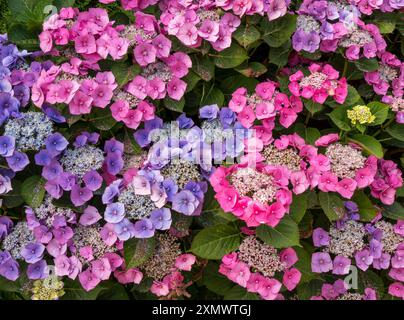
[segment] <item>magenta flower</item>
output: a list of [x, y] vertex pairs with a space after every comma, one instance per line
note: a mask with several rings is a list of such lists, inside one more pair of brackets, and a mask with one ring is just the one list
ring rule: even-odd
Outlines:
[[329, 254], [324, 252], [315, 252], [317, 253], [313, 253], [311, 263], [311, 268], [313, 272], [320, 273], [327, 272], [333, 269], [333, 266], [331, 258]]

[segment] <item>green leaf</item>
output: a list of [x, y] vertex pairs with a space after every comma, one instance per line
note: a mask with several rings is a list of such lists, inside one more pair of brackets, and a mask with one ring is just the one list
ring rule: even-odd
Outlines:
[[305, 193], [298, 195], [293, 195], [292, 203], [290, 206], [289, 216], [297, 223], [301, 221], [305, 214], [308, 206], [308, 194], [306, 191]]
[[381, 205], [382, 211], [383, 216], [395, 220], [404, 220], [404, 208], [399, 202], [395, 201], [392, 205], [388, 206], [389, 205]]
[[39, 47], [39, 41], [37, 35], [33, 32], [29, 30], [22, 24], [16, 23], [14, 23], [9, 26], [8, 31], [8, 40], [18, 46], [19, 49], [33, 50], [37, 50]]
[[219, 268], [219, 264], [213, 261], [209, 261], [209, 262], [205, 269], [204, 268], [203, 276], [201, 280], [201, 284], [206, 286], [209, 290], [219, 295], [225, 296], [234, 286], [234, 283], [218, 272]]
[[351, 130], [350, 121], [347, 116], [347, 112], [348, 108], [343, 106], [339, 106], [341, 107], [337, 107], [330, 113], [328, 115], [335, 125], [340, 129], [345, 131], [349, 131]]
[[336, 194], [330, 193], [320, 192], [318, 197], [320, 205], [326, 215], [330, 221], [334, 221], [340, 219], [341, 217], [338, 213], [338, 211], [343, 209], [344, 208], [344, 204], [342, 200]]
[[396, 139], [400, 141], [404, 141], [404, 125], [402, 124], [394, 123], [385, 129], [386, 132], [391, 136]]
[[99, 62], [101, 69], [107, 71], [111, 71], [114, 75], [117, 82], [119, 86], [123, 86], [135, 78], [136, 75], [140, 73], [141, 69], [139, 65], [130, 63], [126, 61], [118, 61], [104, 60]]
[[284, 66], [288, 63], [288, 60], [291, 49], [291, 42], [292, 41], [288, 40], [281, 46], [276, 48], [272, 46], [269, 50], [269, 62], [276, 65], [280, 68]]
[[248, 25], [242, 24], [242, 25], [238, 27], [236, 31], [233, 33], [233, 37], [239, 42], [239, 44], [246, 48], [251, 44], [260, 39], [260, 32], [252, 25]]
[[267, 72], [267, 68], [262, 64], [257, 62], [252, 62], [248, 64], [244, 63], [236, 68], [235, 69], [235, 70], [244, 75], [248, 77], [258, 77]]
[[237, 43], [233, 42], [233, 44], [228, 48], [220, 52], [215, 53], [213, 56], [215, 57], [214, 60], [215, 65], [220, 68], [225, 69], [230, 68], [234, 68], [238, 66], [248, 58], [247, 52], [240, 46]]
[[318, 274], [313, 273], [311, 270], [311, 254], [301, 247], [294, 247], [296, 248], [292, 248], [295, 250], [298, 257], [298, 261], [297, 262], [294, 266], [295, 267], [302, 273], [300, 284], [303, 283], [311, 281], [311, 280], [320, 278]]
[[355, 203], [356, 202], [359, 208], [359, 213], [362, 221], [370, 221], [374, 219], [377, 214], [377, 210], [376, 209], [373, 205], [371, 201], [362, 190], [357, 190], [359, 191], [356, 191], [352, 199]]
[[311, 100], [304, 99], [304, 105], [305, 107], [312, 115], [323, 110], [325, 108], [324, 105], [322, 105]]
[[168, 109], [177, 112], [182, 112], [184, 108], [185, 104], [185, 98], [183, 97], [178, 101], [168, 97], [167, 96], [164, 100], [164, 106]]
[[53, 3], [59, 10], [64, 7], [73, 7], [75, 3], [75, 0], [54, 0]]
[[14, 208], [19, 206], [24, 203], [24, 200], [21, 195], [21, 182], [17, 180], [13, 180], [12, 183], [12, 190], [6, 194], [2, 194], [2, 205], [8, 208]]
[[215, 87], [213, 87], [206, 92], [201, 101], [200, 105], [201, 107], [204, 106], [208, 105], [217, 104], [219, 107], [224, 105], [224, 100], [225, 100], [224, 96], [222, 92], [219, 88]]
[[91, 113], [90, 116], [89, 120], [94, 126], [96, 128], [102, 131], [107, 131], [111, 129], [115, 124], [117, 124], [116, 120], [112, 117], [110, 109], [108, 108], [100, 109], [102, 108], [94, 108]]
[[354, 62], [354, 63], [358, 69], [364, 72], [369, 72], [374, 71], [378, 69], [379, 65], [376, 59], [369, 59], [363, 58]]
[[259, 238], [266, 243], [276, 248], [284, 248], [294, 246], [300, 246], [299, 237], [299, 231], [297, 223], [290, 217], [286, 215], [281, 220], [278, 225], [274, 228], [266, 225], [261, 225], [256, 229], [256, 233]]
[[372, 154], [376, 156], [378, 158], [383, 158], [384, 152], [381, 144], [378, 140], [371, 136], [361, 134], [357, 134], [351, 138], [347, 139], [357, 144], [363, 148], [368, 154]]
[[25, 202], [32, 208], [36, 208], [40, 206], [44, 198], [45, 194], [45, 190], [44, 186], [46, 182], [41, 176], [34, 175], [25, 180], [22, 184], [21, 189], [21, 195]]
[[389, 108], [390, 110], [389, 106], [383, 103], [379, 102], [370, 102], [367, 106], [375, 117], [375, 120], [371, 123], [366, 125], [371, 126], [377, 126], [383, 124], [386, 119], [387, 119]]
[[220, 85], [222, 89], [225, 94], [230, 94], [240, 87], [245, 87], [249, 92], [253, 92], [254, 91], [256, 86], [259, 82], [257, 79], [253, 78], [245, 77], [246, 76], [239, 74], [241, 75], [234, 75], [227, 78], [222, 81], [221, 81]]
[[215, 70], [215, 66], [212, 60], [207, 56], [192, 55], [192, 71], [194, 71], [199, 77], [205, 81], [210, 81], [214, 76]]
[[326, 104], [334, 108], [338, 108], [342, 106], [351, 106], [357, 103], [360, 99], [361, 98], [358, 92], [353, 86], [349, 85], [348, 86], [348, 92], [347, 97], [345, 101], [342, 105], [332, 100], [333, 101], [326, 102]]
[[313, 296], [317, 296], [321, 295], [321, 289], [324, 282], [325, 281], [323, 281], [319, 279], [314, 279], [310, 281], [311, 282], [300, 284], [297, 288], [297, 293], [300, 300], [309, 300]]
[[259, 300], [259, 298], [257, 294], [248, 292], [245, 288], [240, 287], [240, 286], [237, 285], [228, 291], [224, 297], [224, 300]]
[[381, 34], [388, 34], [393, 32], [394, 31], [396, 26], [396, 22], [394, 21], [376, 21], [376, 25], [377, 25]]
[[186, 92], [189, 92], [193, 90], [198, 82], [201, 80], [201, 77], [194, 72], [195, 71], [190, 70], [188, 74], [183, 78], [182, 78], [187, 84]]
[[150, 238], [141, 239], [133, 238], [129, 240], [124, 242], [124, 253], [125, 263], [127, 268], [134, 268], [139, 266], [143, 264], [153, 255], [155, 248], [156, 242], [154, 237]]
[[67, 279], [64, 282], [64, 286], [63, 290], [65, 291], [65, 295], [60, 298], [63, 300], [96, 300], [100, 293], [108, 289], [108, 286], [112, 283], [104, 281], [99, 284], [93, 289], [87, 292], [82, 287], [79, 281], [75, 280]]
[[269, 21], [268, 19], [263, 19], [261, 25], [262, 30], [263, 34], [262, 35], [262, 39], [271, 47], [279, 47], [289, 40], [296, 29], [296, 16], [288, 14], [284, 16], [273, 21]]
[[303, 124], [302, 123], [298, 123], [293, 127], [293, 131], [291, 132], [295, 132], [298, 133], [301, 137], [305, 139], [305, 141], [309, 144], [314, 144], [314, 143], [321, 135], [320, 131], [316, 128], [307, 127]]
[[207, 259], [221, 259], [224, 255], [233, 251], [237, 249], [240, 244], [241, 240], [240, 231], [238, 227], [234, 225], [224, 224], [220, 225], [217, 225], [210, 227], [204, 229], [197, 234], [193, 240], [190, 251], [202, 258]]
[[378, 298], [382, 297], [385, 292], [384, 287], [384, 283], [382, 279], [374, 272], [370, 270], [366, 270], [365, 272], [360, 270], [358, 270], [358, 291], [363, 292], [367, 288], [372, 288], [376, 290], [377, 292], [377, 296]]

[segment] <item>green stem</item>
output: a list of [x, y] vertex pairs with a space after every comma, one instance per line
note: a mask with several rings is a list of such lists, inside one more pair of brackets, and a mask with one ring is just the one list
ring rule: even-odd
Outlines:
[[390, 119], [386, 124], [382, 125], [380, 129], [373, 134], [373, 137], [376, 137], [387, 127], [396, 119], [394, 117]]

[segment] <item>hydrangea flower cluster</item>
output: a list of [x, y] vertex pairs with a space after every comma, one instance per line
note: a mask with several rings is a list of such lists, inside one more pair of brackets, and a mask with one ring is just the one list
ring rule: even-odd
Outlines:
[[373, 155], [366, 157], [358, 146], [354, 144], [342, 144], [339, 140], [338, 134], [328, 134], [318, 139], [314, 144], [319, 147], [325, 147], [325, 154], [319, 154], [311, 160], [311, 165], [317, 169], [317, 172], [312, 175], [310, 179], [312, 185], [317, 185], [322, 192], [337, 192], [343, 197], [349, 199], [353, 196], [355, 190], [369, 187], [374, 181], [377, 170], [377, 158]]
[[404, 87], [404, 63], [393, 54], [385, 52], [380, 55], [379, 68], [375, 71], [364, 73], [364, 77], [367, 83], [372, 86], [375, 93], [382, 96], [382, 101], [390, 105], [391, 109], [396, 113], [396, 121], [399, 123], [404, 123], [404, 103], [403, 99]]
[[[254, 236], [251, 235], [246, 237], [242, 242], [236, 252], [229, 253], [223, 257], [220, 265], [219, 272], [242, 287], [247, 289], [248, 292], [257, 293], [265, 300], [273, 300], [282, 299], [280, 291], [283, 284], [288, 291], [292, 291], [298, 284], [301, 278], [301, 272], [292, 266], [298, 261], [297, 253], [291, 248], [286, 248], [280, 252], [272, 246], [263, 243]], [[277, 279], [279, 274], [283, 274], [282, 279], [282, 283]]]
[[8, 42], [7, 34], [5, 34], [0, 36], [0, 126], [10, 117], [16, 117], [19, 115], [20, 107], [26, 107], [30, 99], [31, 94], [30, 89], [37, 79], [42, 68], [41, 63], [35, 61], [30, 64], [28, 63], [27, 58], [33, 55], [24, 50], [20, 52], [15, 45]]
[[[343, 218], [331, 225], [329, 232], [321, 228], [316, 228], [313, 232], [313, 243], [315, 247], [322, 248], [322, 252], [313, 252], [311, 265], [313, 272], [322, 273], [332, 271], [333, 274], [340, 275], [345, 275], [349, 273], [352, 262], [354, 259], [356, 267], [364, 271], [371, 267], [377, 270], [386, 270], [390, 269], [389, 276], [398, 282], [403, 281], [401, 269], [403, 268], [402, 258], [404, 245], [404, 223], [401, 219], [394, 225], [387, 221], [383, 220], [380, 214], [370, 223], [364, 223], [360, 222], [359, 209], [356, 203], [349, 201], [345, 203], [346, 213]], [[402, 291], [398, 291], [395, 296], [402, 297]], [[334, 255], [334, 259], [330, 258]]]
[[160, 21], [164, 26], [165, 31], [170, 35], [174, 35], [185, 45], [189, 47], [198, 47], [202, 44], [202, 40], [208, 41], [216, 51], [221, 51], [230, 47], [233, 33], [241, 23], [239, 18], [230, 13], [225, 13], [222, 17], [217, 9], [215, 1], [173, 1], [163, 1], [160, 7], [164, 8], [160, 17]]
[[232, 11], [236, 15], [241, 17], [245, 15], [252, 15], [257, 14], [263, 16], [266, 14], [269, 20], [271, 21], [285, 15], [291, 2], [290, 0], [271, 0], [267, 1], [261, 0], [216, 0], [215, 2], [216, 6], [221, 8], [227, 11]]
[[363, 293], [358, 292], [358, 290], [353, 290], [349, 288], [349, 287], [343, 280], [339, 279], [332, 284], [326, 283], [323, 284], [321, 290], [321, 295], [317, 296], [312, 296], [309, 300], [377, 300], [377, 294], [375, 289], [371, 288], [365, 288]]
[[403, 8], [404, 4], [400, 1], [390, 0], [375, 1], [369, 0], [353, 0], [349, 2], [353, 3], [352, 4], [356, 5], [360, 12], [366, 15], [372, 15], [375, 10], [379, 10], [383, 12], [391, 12], [395, 10], [399, 10]]
[[294, 96], [312, 100], [317, 103], [324, 104], [328, 97], [332, 97], [338, 104], [343, 104], [348, 94], [348, 87], [346, 79], [345, 77], [339, 79], [339, 72], [334, 69], [331, 65], [327, 64], [321, 65], [312, 62], [308, 69], [311, 74], [306, 75], [300, 70], [293, 74], [289, 78], [290, 82], [288, 87], [290, 91]]
[[106, 140], [103, 150], [95, 146], [98, 142], [99, 134], [93, 133], [83, 132], [76, 137], [72, 146], [68, 148], [69, 142], [59, 133], [55, 133], [47, 137], [45, 143], [47, 148], [40, 151], [35, 157], [35, 161], [37, 165], [42, 166], [42, 177], [47, 180], [45, 188], [52, 197], [58, 199], [62, 197], [64, 191], [70, 191], [70, 198], [73, 204], [78, 207], [83, 205], [93, 197], [94, 193], [101, 188], [103, 182], [103, 178], [99, 172], [104, 171], [111, 175], [115, 175], [119, 173], [123, 167], [123, 144], [115, 139]]
[[150, 287], [150, 292], [159, 297], [176, 298], [182, 296], [190, 297], [186, 289], [191, 283], [184, 283], [185, 278], [180, 271], [191, 271], [193, 265], [196, 261], [196, 257], [191, 254], [186, 254], [182, 253], [179, 243], [175, 237], [166, 233], [161, 233], [156, 236], [156, 248], [153, 255], [146, 261], [137, 268], [129, 268], [127, 269], [123, 267], [115, 271], [114, 275], [118, 281], [123, 284], [127, 284], [131, 283], [140, 284], [143, 278], [152, 279], [152, 284]]
[[232, 95], [232, 97], [229, 103], [229, 108], [237, 114], [237, 119], [244, 127], [249, 128], [253, 125], [256, 119], [261, 120], [265, 128], [273, 129], [275, 123], [275, 119], [278, 114], [279, 116], [279, 121], [282, 126], [287, 128], [294, 123], [297, 118], [298, 113], [302, 111], [303, 105], [299, 97], [296, 95], [289, 98], [286, 94], [282, 93], [277, 90], [278, 84], [272, 81], [266, 81], [257, 85], [253, 94], [249, 94], [246, 88], [242, 87], [236, 90]]
[[50, 53], [54, 55], [61, 55], [68, 58], [76, 58], [81, 57], [90, 64], [94, 64], [100, 60], [109, 56], [115, 60], [120, 59], [127, 53], [129, 42], [120, 36], [120, 27], [113, 27], [113, 23], [110, 19], [106, 10], [99, 8], [91, 8], [87, 11], [81, 12], [75, 8], [62, 8], [59, 13], [52, 15], [43, 25], [43, 30], [39, 36], [40, 43], [40, 47], [44, 53]]
[[386, 43], [381, 35], [377, 26], [373, 24], [365, 24], [360, 18], [360, 13], [357, 7], [353, 4], [338, 1], [304, 0], [298, 11], [299, 15], [297, 19], [297, 29], [292, 38], [293, 47], [297, 52], [302, 50], [313, 53], [318, 49], [324, 52], [334, 52], [339, 48], [346, 48], [345, 55], [350, 60], [357, 60], [362, 57], [368, 58], [374, 58], [379, 54], [384, 52], [386, 48]]
[[214, 172], [210, 178], [210, 182], [213, 188], [216, 193], [215, 197], [224, 211], [232, 213], [240, 219], [245, 221], [247, 226], [254, 227], [262, 224], [266, 224], [273, 227], [277, 225], [284, 215], [289, 212], [289, 208], [292, 201], [292, 192], [288, 189], [289, 181], [289, 171], [284, 167], [267, 165], [263, 163], [258, 163], [255, 167], [251, 167], [246, 163], [241, 164], [236, 164], [229, 167], [220, 167]]

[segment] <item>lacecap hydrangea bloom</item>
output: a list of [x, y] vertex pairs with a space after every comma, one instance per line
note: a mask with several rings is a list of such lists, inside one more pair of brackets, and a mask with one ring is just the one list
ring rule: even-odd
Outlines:
[[331, 65], [327, 64], [322, 65], [313, 63], [308, 68], [310, 74], [306, 75], [300, 70], [289, 76], [290, 82], [288, 86], [290, 91], [294, 96], [312, 100], [317, 103], [322, 104], [330, 97], [338, 103], [343, 104], [348, 94], [348, 85], [345, 77], [339, 79], [339, 72], [334, 69]]
[[287, 128], [294, 123], [297, 118], [299, 112], [303, 111], [303, 105], [299, 97], [296, 95], [289, 98], [286, 94], [279, 92], [278, 88], [279, 84], [272, 81], [266, 81], [257, 85], [254, 93], [249, 94], [246, 88], [242, 87], [232, 93], [232, 97], [229, 103], [229, 108], [237, 114], [237, 119], [244, 127], [249, 128], [253, 125], [256, 119], [261, 120], [263, 126], [271, 130], [275, 125], [275, 119], [278, 114], [279, 118], [279, 121], [282, 126]]
[[321, 288], [321, 294], [317, 296], [312, 296], [309, 300], [378, 300], [376, 289], [368, 287], [364, 289], [363, 293], [358, 290], [351, 289], [348, 284], [343, 281], [345, 280], [338, 279], [332, 284], [324, 283]]
[[[360, 221], [359, 209], [356, 203], [349, 201], [345, 203], [345, 213], [343, 218], [333, 223], [328, 232], [321, 228], [316, 228], [313, 232], [313, 243], [316, 248], [323, 250], [313, 253], [311, 265], [313, 272], [320, 273], [331, 272], [336, 275], [345, 275], [349, 274], [351, 266], [354, 261], [355, 266], [363, 271], [372, 268], [376, 270], [389, 270], [389, 276], [396, 281], [401, 282], [404, 280], [401, 269], [403, 268], [402, 257], [404, 253], [404, 222], [400, 220], [393, 224], [386, 220], [379, 214], [370, 223], [364, 223]], [[402, 292], [398, 292], [393, 295], [403, 298]]]
[[65, 191], [70, 192], [70, 198], [73, 204], [78, 207], [83, 205], [93, 197], [94, 193], [101, 188], [103, 181], [101, 173], [105, 172], [111, 175], [115, 175], [119, 173], [123, 167], [123, 144], [115, 139], [111, 139], [105, 142], [103, 150], [96, 146], [100, 134], [94, 133], [83, 132], [77, 136], [70, 147], [69, 143], [61, 134], [57, 133], [48, 136], [45, 142], [47, 148], [40, 151], [35, 157], [35, 161], [37, 165], [42, 166], [42, 177], [47, 180], [45, 188], [52, 197], [57, 199], [61, 198]]
[[144, 278], [153, 280], [151, 286], [149, 285], [150, 292], [159, 297], [167, 297], [173, 299], [183, 296], [190, 297], [186, 289], [192, 282], [185, 283], [185, 278], [181, 272], [184, 271], [191, 271], [193, 265], [196, 261], [196, 257], [191, 254], [182, 253], [178, 239], [168, 233], [160, 233], [156, 235], [156, 244], [154, 252], [146, 261], [136, 268], [126, 268], [124, 265], [113, 273], [119, 283], [126, 284], [132, 283], [137, 284], [141, 283]]
[[[292, 291], [298, 284], [301, 278], [301, 272], [292, 266], [298, 261], [297, 253], [291, 248], [287, 248], [280, 251], [269, 245], [262, 242], [254, 236], [251, 235], [244, 238], [237, 251], [227, 254], [223, 257], [220, 265], [219, 272], [235, 283], [253, 293], [258, 293], [262, 299], [269, 300], [279, 300], [283, 298], [280, 292], [283, 284], [288, 291]], [[282, 283], [278, 280], [282, 274]]]
[[358, 124], [369, 124], [373, 123], [376, 118], [376, 116], [372, 114], [370, 108], [366, 106], [362, 105], [356, 105], [358, 106], [354, 106], [351, 110], [347, 110], [347, 116], [350, 121], [351, 119], [351, 124], [355, 125]]
[[208, 41], [216, 51], [221, 51], [231, 46], [232, 34], [240, 24], [240, 19], [231, 13], [222, 14], [217, 8], [217, 2], [213, 1], [189, 1], [183, 0], [177, 1], [167, 0], [160, 3], [162, 10], [160, 20], [168, 34], [176, 36], [182, 43], [188, 47], [198, 47], [202, 44], [202, 40]]
[[352, 144], [344, 144], [340, 142], [338, 134], [328, 134], [316, 140], [315, 146], [325, 148], [324, 154], [320, 153], [311, 159], [310, 163], [316, 170], [309, 178], [311, 185], [317, 185], [320, 191], [325, 192], [337, 192], [343, 197], [349, 199], [353, 196], [356, 189], [363, 189], [370, 186], [374, 181], [377, 170], [377, 163], [378, 159], [373, 155], [366, 157], [359, 146]]

